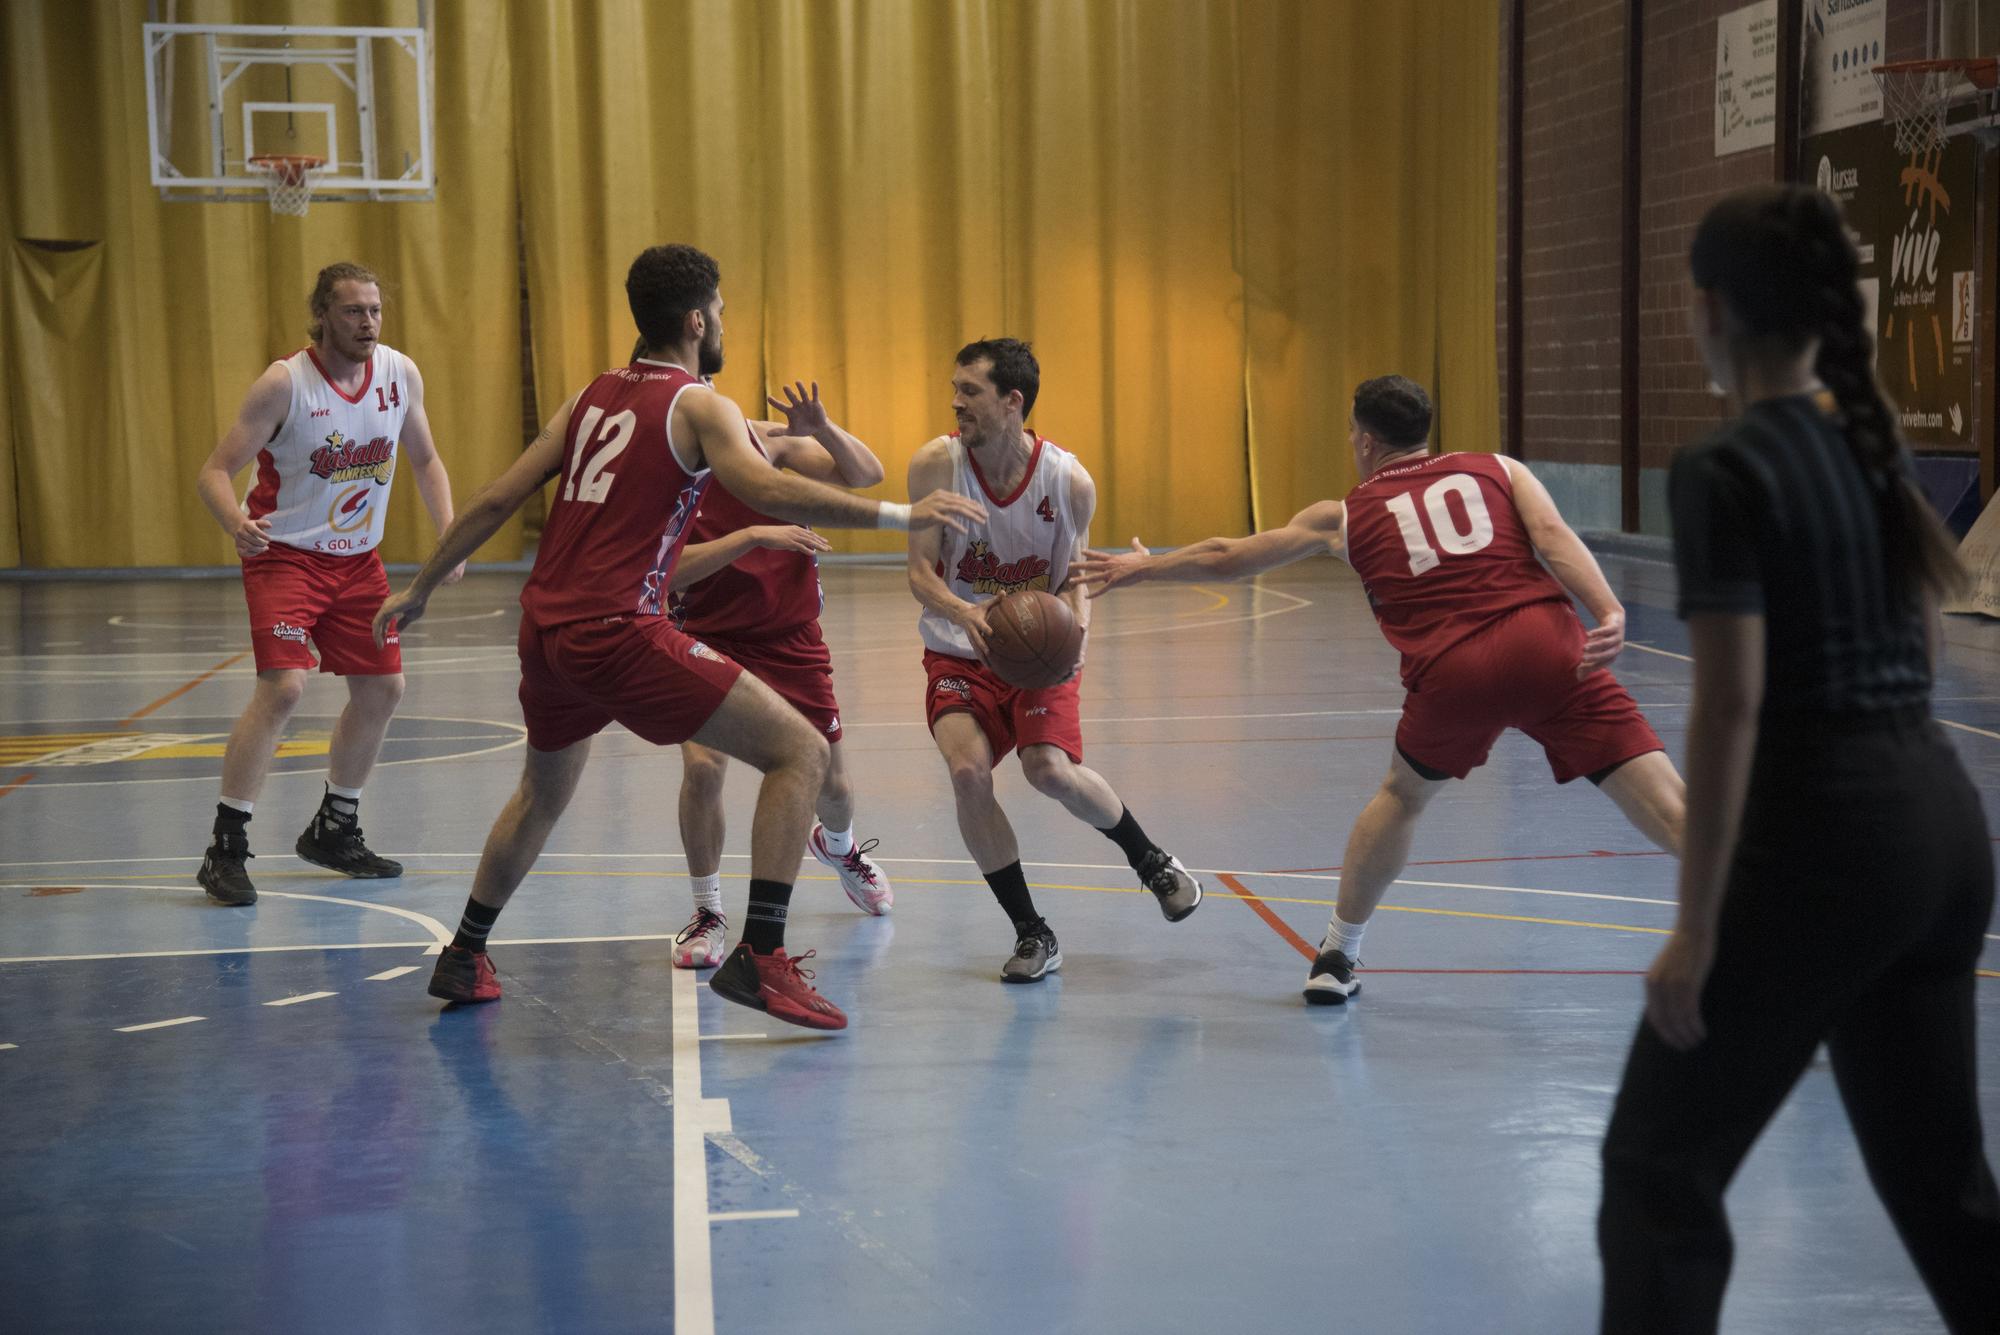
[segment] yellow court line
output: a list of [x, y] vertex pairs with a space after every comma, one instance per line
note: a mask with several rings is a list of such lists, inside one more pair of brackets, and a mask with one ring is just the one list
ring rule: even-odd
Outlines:
[[[1671, 935], [1669, 929], [1530, 916], [1383, 904], [1379, 911], [1422, 914], [1665, 935]], [[535, 877], [571, 877], [661, 879], [672, 876], [673, 872], [553, 870], [532, 870], [527, 875]], [[1141, 887], [1118, 887], [1030, 882], [1030, 889], [1140, 895], [1150, 893]], [[987, 883], [983, 880], [897, 877], [896, 884], [976, 887], [985, 888]], [[1327, 907], [1336, 902], [1331, 899], [1258, 895], [1265, 902]], [[321, 874], [300, 872], [261, 873], [258, 879], [327, 879]], [[431, 871], [406, 869], [405, 876], [470, 876], [467, 870]], [[838, 876], [801, 875], [798, 881], [837, 882]], [[101, 881], [157, 879], [152, 877], [96, 877]]]
[[1194, 589], [1213, 597], [1216, 601], [1204, 608], [1174, 615], [1177, 620], [1195, 616], [1205, 615], [1228, 605], [1231, 600], [1229, 595], [1219, 590], [1213, 589], [1205, 585], [1192, 585]]

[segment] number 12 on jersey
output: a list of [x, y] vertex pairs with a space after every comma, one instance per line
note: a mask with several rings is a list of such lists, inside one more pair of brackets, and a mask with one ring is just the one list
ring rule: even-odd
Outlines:
[[[563, 489], [562, 500], [576, 499], [584, 503], [603, 503], [616, 476], [604, 471], [625, 449], [636, 426], [636, 414], [628, 409], [605, 420], [603, 407], [591, 407], [575, 431], [568, 479]], [[603, 445], [590, 453], [587, 463], [584, 458], [594, 435]]]
[[[1466, 474], [1453, 474], [1434, 482], [1422, 492], [1424, 510], [1436, 539], [1434, 546], [1413, 498], [1408, 492], [1392, 497], [1384, 503], [1396, 521], [1408, 553], [1411, 575], [1420, 574], [1441, 564], [1438, 548], [1451, 555], [1472, 554], [1492, 544], [1494, 534], [1491, 516], [1477, 481]], [[1462, 530], [1447, 503], [1447, 496], [1458, 495], [1470, 526]]]

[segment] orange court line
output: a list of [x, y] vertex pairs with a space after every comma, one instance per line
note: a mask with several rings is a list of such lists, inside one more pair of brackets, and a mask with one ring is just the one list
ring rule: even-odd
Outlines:
[[31, 772], [19, 776], [0, 787], [0, 797], [3, 797], [34, 779], [35, 774]]
[[201, 674], [121, 720], [122, 724], [130, 724], [149, 715], [195, 688], [249, 655], [249, 651], [242, 651], [220, 662]]
[[1308, 960], [1316, 959], [1317, 951], [1300, 936], [1260, 899], [1246, 889], [1236, 877], [1227, 873], [1219, 873], [1216, 878], [1263, 919], [1275, 932]]

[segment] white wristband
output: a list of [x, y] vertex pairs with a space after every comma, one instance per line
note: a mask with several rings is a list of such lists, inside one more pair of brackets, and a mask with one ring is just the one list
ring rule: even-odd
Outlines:
[[896, 529], [907, 530], [910, 526], [910, 519], [912, 507], [908, 504], [885, 502], [881, 502], [877, 517], [876, 527], [883, 529]]

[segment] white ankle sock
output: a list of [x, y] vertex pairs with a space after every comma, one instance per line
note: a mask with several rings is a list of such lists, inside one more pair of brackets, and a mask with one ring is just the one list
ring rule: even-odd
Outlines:
[[362, 794], [362, 788], [348, 788], [333, 784], [329, 781], [325, 784], [327, 793], [332, 796], [356, 803]]
[[718, 914], [722, 914], [722, 905], [719, 872], [705, 877], [690, 877], [696, 907]]
[[1349, 924], [1336, 913], [1331, 916], [1326, 935], [1322, 943], [1322, 949], [1331, 948], [1337, 950], [1351, 962], [1356, 961], [1367, 924]]
[[233, 798], [222, 795], [219, 799], [219, 805], [243, 812], [246, 816], [252, 814], [254, 806], [254, 802], [247, 800]]
[[854, 848], [853, 830], [851, 824], [846, 830], [836, 831], [822, 824], [822, 838], [828, 852], [836, 856], [843, 856]]

